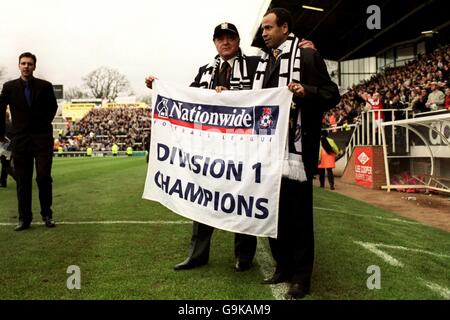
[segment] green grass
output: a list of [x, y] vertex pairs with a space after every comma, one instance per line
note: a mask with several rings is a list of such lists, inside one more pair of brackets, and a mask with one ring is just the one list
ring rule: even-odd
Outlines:
[[[263, 276], [258, 265], [273, 265], [272, 261], [256, 261], [256, 267], [245, 273], [234, 273], [233, 268], [233, 234], [216, 229], [213, 238], [209, 265], [192, 270], [176, 272], [171, 268], [186, 257], [192, 227], [190, 223], [178, 224], [121, 224], [103, 225], [95, 224], [59, 225], [52, 230], [40, 225], [33, 225], [31, 229], [15, 233], [12, 225], [0, 225], [0, 299], [275, 299], [270, 287], [259, 284]], [[450, 234], [446, 232], [406, 220], [386, 211], [325, 190], [315, 189], [316, 256], [311, 295], [307, 299], [443, 299], [440, 295], [427, 288], [422, 281], [428, 281], [449, 289], [450, 279], [450, 257], [440, 257], [398, 249], [379, 248], [405, 265], [401, 268], [392, 266], [354, 242], [357, 241], [386, 244], [424, 250], [447, 255], [450, 251]], [[55, 158], [53, 169], [54, 185], [54, 217], [56, 221], [120, 221], [125, 220], [148, 221], [188, 221], [160, 205], [141, 198], [146, 174], [145, 157], [126, 158]], [[15, 183], [10, 179], [8, 189], [0, 189], [0, 223], [17, 223]], [[367, 268], [370, 264], [381, 267], [381, 290], [370, 290], [366, 288]], [[70, 264], [81, 267], [81, 290], [67, 290], [67, 268]], [[40, 219], [36, 188], [34, 189], [33, 200], [34, 220]], [[258, 250], [268, 250], [266, 246], [258, 246]], [[258, 239], [265, 243], [267, 239]]]

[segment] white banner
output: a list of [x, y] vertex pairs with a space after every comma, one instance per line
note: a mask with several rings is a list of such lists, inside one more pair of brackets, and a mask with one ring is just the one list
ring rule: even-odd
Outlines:
[[288, 126], [289, 111], [292, 99], [292, 94], [287, 87], [261, 90], [225, 91], [218, 93], [213, 90], [183, 87], [158, 80], [153, 83], [151, 141], [149, 162], [143, 198], [159, 202], [176, 213], [193, 220], [224, 230], [253, 235], [277, 238], [278, 206], [282, 169]]

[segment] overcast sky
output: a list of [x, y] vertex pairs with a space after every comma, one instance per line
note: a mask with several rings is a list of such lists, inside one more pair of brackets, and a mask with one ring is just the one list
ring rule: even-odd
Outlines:
[[43, 0], [0, 0], [0, 65], [5, 71], [4, 81], [18, 77], [18, 55], [28, 50], [37, 56], [36, 77], [43, 78], [55, 84], [63, 84], [65, 88], [82, 85], [82, 77], [100, 66], [114, 67], [127, 76], [135, 93], [141, 95], [150, 93], [143, 83], [146, 75], [153, 74], [162, 79], [182, 84], [189, 84], [197, 73], [198, 67], [212, 60], [216, 52], [212, 39], [214, 27], [224, 21], [233, 22], [237, 27], [241, 36], [241, 46], [246, 53], [253, 54], [257, 51], [249, 46], [256, 28], [268, 4], [268, 0], [229, 0], [223, 1], [207, 0]]

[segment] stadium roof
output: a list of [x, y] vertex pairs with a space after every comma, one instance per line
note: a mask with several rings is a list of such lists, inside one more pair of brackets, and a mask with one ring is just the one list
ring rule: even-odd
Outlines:
[[[294, 18], [294, 33], [301, 38], [312, 39], [324, 58], [332, 60], [345, 60], [373, 56], [394, 45], [414, 39], [418, 40], [422, 37], [427, 37], [420, 32], [429, 30], [440, 31], [434, 35], [435, 41], [441, 41], [441, 45], [448, 43], [450, 25], [447, 7], [447, 0], [349, 0], [272, 0], [269, 7], [283, 7], [289, 10]], [[368, 30], [366, 22], [370, 15], [366, 12], [369, 5], [378, 5], [381, 10], [381, 30]], [[252, 45], [258, 47], [264, 46], [259, 28]], [[304, 9], [302, 5], [324, 8], [323, 12]]]

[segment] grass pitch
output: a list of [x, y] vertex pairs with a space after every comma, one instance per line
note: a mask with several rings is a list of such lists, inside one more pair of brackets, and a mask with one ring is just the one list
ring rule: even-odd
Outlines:
[[[53, 167], [54, 189], [54, 217], [58, 227], [50, 229], [35, 223], [29, 231], [13, 232], [17, 217], [15, 183], [10, 178], [8, 188], [0, 190], [0, 299], [255, 299], [278, 299], [277, 286], [260, 285], [260, 281], [273, 266], [267, 244], [267, 239], [259, 239], [257, 260], [249, 272], [237, 273], [233, 271], [233, 234], [217, 230], [213, 236], [209, 265], [188, 271], [173, 271], [173, 266], [185, 259], [192, 230], [191, 223], [160, 205], [141, 198], [146, 174], [146, 163], [143, 157], [127, 158], [55, 158]], [[400, 217], [378, 208], [325, 190], [315, 189], [315, 209], [316, 255], [311, 294], [307, 299], [450, 299], [450, 234]], [[72, 265], [79, 266], [81, 271], [81, 290], [69, 290], [66, 285], [68, 277], [67, 268]], [[379, 289], [368, 289], [367, 283], [373, 283], [373, 272], [367, 271], [369, 266], [378, 266], [380, 271]], [[37, 190], [33, 189], [34, 223], [40, 220]]]

